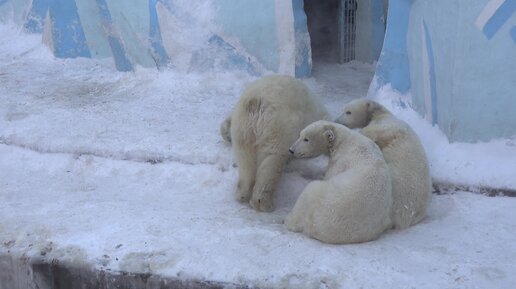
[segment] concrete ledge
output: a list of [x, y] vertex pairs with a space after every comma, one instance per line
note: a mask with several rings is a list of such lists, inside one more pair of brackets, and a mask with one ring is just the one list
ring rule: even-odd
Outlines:
[[475, 193], [479, 193], [484, 195], [492, 197], [499, 196], [516, 197], [516, 189], [506, 188], [497, 188], [485, 186], [481, 186], [464, 184], [456, 184], [454, 183], [434, 181], [433, 184], [433, 192], [437, 194], [448, 194], [455, 191], [463, 191]]
[[77, 288], [86, 289], [200, 289], [220, 289], [225, 288], [244, 289], [249, 287], [244, 285], [210, 281], [188, 279], [182, 280], [175, 278], [169, 278], [147, 273], [139, 273], [117, 272], [97, 269], [85, 266], [80, 266], [62, 263], [57, 260], [46, 261], [36, 260], [31, 260], [25, 257], [18, 258], [8, 255], [0, 256], [0, 289], [73, 289]]

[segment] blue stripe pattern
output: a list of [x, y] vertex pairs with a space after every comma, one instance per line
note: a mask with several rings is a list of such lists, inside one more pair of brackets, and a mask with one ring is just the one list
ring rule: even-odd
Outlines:
[[509, 19], [516, 11], [516, 0], [506, 0], [498, 9], [492, 17], [491, 17], [483, 28], [483, 32], [485, 36], [490, 40], [501, 28]]
[[52, 0], [50, 4], [50, 16], [52, 20], [52, 34], [55, 53], [56, 57], [65, 58], [85, 57], [92, 58], [89, 49], [77, 10], [75, 0]]
[[[294, 22], [295, 40], [296, 46], [296, 51], [301, 54], [300, 56], [302, 60], [301, 64], [296, 61], [295, 72], [295, 76], [301, 78], [310, 76], [311, 71], [310, 58], [310, 46], [306, 40], [309, 37], [303, 37], [306, 35], [308, 36], [307, 19], [306, 15], [304, 11], [304, 4], [303, 0], [292, 0], [292, 5], [294, 16]], [[296, 59], [297, 59], [298, 55], [295, 55]], [[299, 36], [303, 39], [298, 39]]]
[[410, 11], [413, 0], [389, 0], [388, 24], [382, 51], [376, 70], [378, 85], [382, 86], [390, 83], [392, 88], [402, 93], [408, 92], [411, 86], [409, 61], [408, 56], [407, 39]]
[[24, 27], [26, 31], [33, 33], [43, 33], [44, 20], [49, 9], [50, 5], [53, 0], [33, 0], [32, 4], [28, 13], [26, 22], [24, 23]]
[[212, 45], [216, 46], [224, 51], [228, 60], [229, 64], [226, 68], [229, 69], [235, 69], [233, 68], [244, 70], [248, 72], [251, 75], [257, 76], [258, 73], [254, 66], [249, 62], [247, 58], [239, 53], [237, 49], [228, 43], [222, 38], [218, 35], [214, 35], [207, 41]]
[[152, 54], [158, 68], [165, 66], [169, 63], [169, 57], [164, 47], [163, 47], [161, 34], [156, 7], [157, 2], [163, 2], [163, 0], [149, 0], [149, 6], [150, 28], [150, 32], [149, 30], [151, 43], [153, 50], [153, 54]]
[[511, 31], [510, 33], [512, 38], [515, 43], [516, 43], [516, 26], [514, 26], [511, 30]]
[[[133, 67], [131, 63], [128, 59], [124, 48], [120, 39], [114, 35], [107, 35], [108, 39], [112, 52], [117, 70], [122, 71], [132, 71]], [[113, 27], [112, 18], [109, 9], [105, 0], [96, 0], [97, 6], [99, 10], [100, 15], [103, 20], [103, 26], [106, 31], [112, 31], [112, 25]]]
[[434, 53], [432, 45], [429, 31], [425, 21], [423, 23], [425, 34], [426, 46], [428, 54], [429, 62], [429, 71], [430, 69], [429, 75], [430, 79], [431, 99], [432, 125], [437, 124], [437, 102], [436, 81], [435, 64]]
[[372, 34], [371, 56], [373, 61], [377, 61], [381, 53], [382, 48], [385, 34], [385, 27], [382, 21], [383, 16], [384, 12], [384, 0], [372, 0], [371, 3], [371, 20], [373, 35]]
[[112, 18], [109, 9], [105, 0], [96, 0], [96, 3], [99, 10], [99, 13], [104, 22], [105, 25], [111, 25], [112, 23]]

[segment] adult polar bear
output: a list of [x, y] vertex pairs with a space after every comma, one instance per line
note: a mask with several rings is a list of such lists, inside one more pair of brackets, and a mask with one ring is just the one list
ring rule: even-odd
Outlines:
[[329, 154], [329, 164], [324, 180], [312, 181], [303, 191], [290, 214], [286, 218], [285, 223], [288, 229], [296, 232], [300, 232], [327, 243], [333, 243], [337, 244], [366, 242], [376, 239], [387, 229], [391, 227], [390, 213], [392, 204], [391, 185], [389, 170], [380, 150], [375, 143], [366, 137], [339, 124], [326, 121], [317, 121], [303, 129], [299, 138], [290, 149], [291, 153], [296, 157], [304, 158], [315, 157], [321, 154]]
[[420, 222], [426, 214], [426, 210], [431, 196], [432, 187], [428, 161], [423, 148], [417, 135], [406, 123], [398, 119], [384, 107], [375, 101], [364, 99], [356, 99], [345, 105], [342, 115], [335, 121], [351, 128], [363, 128], [362, 133], [371, 139], [379, 146], [390, 169], [392, 182], [393, 206], [392, 217], [394, 228], [403, 229]]
[[239, 201], [246, 202], [250, 200], [250, 206], [259, 211], [273, 211], [273, 194], [280, 179], [285, 165], [290, 158], [289, 147], [295, 140], [302, 129], [310, 123], [328, 117], [326, 109], [310, 92], [308, 88], [300, 81], [289, 76], [271, 75], [258, 80], [250, 84], [241, 96], [232, 113], [221, 125], [221, 134], [224, 139], [231, 143], [239, 173], [239, 178], [235, 196]]

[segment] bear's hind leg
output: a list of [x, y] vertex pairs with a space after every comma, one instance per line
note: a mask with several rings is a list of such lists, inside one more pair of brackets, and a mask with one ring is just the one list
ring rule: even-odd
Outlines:
[[269, 212], [273, 210], [273, 194], [281, 177], [285, 165], [288, 160], [288, 155], [282, 154], [271, 154], [266, 156], [260, 164], [256, 176], [256, 182], [254, 186], [251, 199], [250, 204], [256, 211]]

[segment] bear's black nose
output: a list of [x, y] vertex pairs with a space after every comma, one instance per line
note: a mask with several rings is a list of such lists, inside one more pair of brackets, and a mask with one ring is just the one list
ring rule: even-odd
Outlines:
[[294, 151], [290, 148], [289, 147], [289, 152], [292, 154], [294, 154]]

